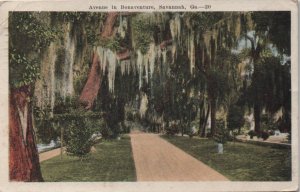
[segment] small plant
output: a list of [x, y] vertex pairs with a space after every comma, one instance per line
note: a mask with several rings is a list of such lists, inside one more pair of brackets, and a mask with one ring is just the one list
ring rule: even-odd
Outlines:
[[66, 146], [66, 150], [68, 154], [80, 157], [81, 158], [89, 153], [92, 146], [95, 142], [92, 135], [100, 130], [100, 126], [103, 121], [100, 113], [96, 113], [80, 111], [72, 111], [68, 113], [58, 114], [54, 115], [52, 119], [53, 123], [62, 129], [64, 133], [64, 146]]
[[257, 136], [257, 134], [254, 130], [250, 130], [248, 133], [248, 134], [250, 137], [250, 139], [253, 139], [254, 136]]
[[109, 139], [107, 138], [111, 137], [112, 133], [110, 129], [106, 126], [104, 126], [103, 128], [102, 126], [100, 133], [101, 131], [101, 134], [104, 139]]
[[66, 133], [65, 136], [66, 149], [68, 153], [82, 158], [83, 157], [90, 152], [91, 148], [94, 143], [95, 142], [91, 139], [93, 132], [94, 134], [94, 129], [88, 126], [85, 126], [85, 124], [84, 120], [80, 119], [78, 120], [74, 120], [70, 122]]
[[267, 140], [269, 137], [269, 133], [265, 131], [261, 131], [260, 136], [263, 140]]
[[218, 143], [225, 144], [227, 142], [227, 138], [222, 134], [220, 133], [216, 133], [214, 137], [213, 137], [216, 142]]
[[225, 144], [228, 140], [229, 136], [228, 138], [228, 133], [227, 128], [226, 130], [223, 126], [222, 128], [219, 128], [217, 132], [215, 134], [213, 138], [217, 143]]

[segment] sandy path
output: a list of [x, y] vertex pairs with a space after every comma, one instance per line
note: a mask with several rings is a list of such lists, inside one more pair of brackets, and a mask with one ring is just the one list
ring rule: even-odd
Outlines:
[[131, 142], [135, 164], [137, 177], [137, 181], [227, 181], [228, 179], [219, 173], [198, 160], [166, 141], [154, 134], [133, 132], [135, 133], [131, 133]]
[[62, 149], [59, 148], [45, 152], [39, 154], [39, 161], [41, 162], [47, 160], [56, 156], [60, 155], [60, 150]]

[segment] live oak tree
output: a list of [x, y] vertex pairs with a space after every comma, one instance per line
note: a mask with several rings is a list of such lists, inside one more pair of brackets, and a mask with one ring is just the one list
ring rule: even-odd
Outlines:
[[9, 14], [9, 77], [10, 81], [9, 108], [9, 152], [10, 162], [9, 160], [10, 179], [18, 181], [42, 181], [43, 179], [40, 171], [39, 160], [35, 140], [33, 125], [32, 100], [33, 96], [34, 84], [39, 75], [39, 60], [42, 52], [49, 44], [53, 40], [55, 35], [54, 31], [50, 28], [49, 23], [41, 18], [36, 18], [33, 13], [23, 12], [15, 12]]
[[[244, 37], [250, 42], [250, 49], [249, 54], [253, 68], [253, 72], [251, 75], [251, 83], [247, 92], [248, 101], [253, 107], [254, 111], [255, 131], [259, 132], [261, 129], [260, 125], [261, 123], [261, 113], [264, 107], [269, 112], [273, 114], [282, 107], [284, 112], [284, 121], [288, 123], [288, 118], [290, 111], [290, 63], [289, 59], [283, 61], [283, 55], [289, 57], [291, 48], [290, 45], [290, 31], [291, 29], [290, 12], [253, 12], [251, 15], [251, 19], [254, 24], [250, 30], [246, 23], [243, 28]], [[275, 48], [279, 55], [276, 60], [274, 50]], [[290, 125], [285, 123], [283, 126], [290, 127]], [[268, 81], [265, 81], [268, 75], [270, 77]], [[251, 30], [253, 35], [250, 35]]]

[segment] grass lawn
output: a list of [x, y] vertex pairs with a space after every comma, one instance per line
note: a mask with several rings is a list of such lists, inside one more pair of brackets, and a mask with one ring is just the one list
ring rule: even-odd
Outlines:
[[136, 181], [136, 176], [134, 162], [132, 154], [130, 141], [130, 137], [124, 136], [119, 140], [115, 140], [103, 141], [95, 146], [96, 151], [91, 153], [86, 159], [81, 160], [77, 157], [65, 155], [60, 160], [60, 156], [50, 159], [41, 163], [41, 167], [42, 173], [44, 180], [49, 182], [62, 181]]
[[222, 174], [232, 181], [291, 181], [291, 149], [278, 149], [267, 146], [259, 146], [252, 144], [241, 143], [237, 142], [235, 143], [229, 142], [224, 145], [224, 154], [217, 154], [217, 144], [212, 140], [195, 138], [191, 139], [187, 137], [173, 136], [161, 136], [166, 140], [193, 156]]

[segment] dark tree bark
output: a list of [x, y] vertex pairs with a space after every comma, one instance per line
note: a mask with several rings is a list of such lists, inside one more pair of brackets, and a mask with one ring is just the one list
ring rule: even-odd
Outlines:
[[[208, 119], [210, 111], [210, 106], [208, 105], [205, 117], [204, 116], [204, 120], [201, 125], [201, 134], [200, 135], [201, 137], [205, 137], [206, 135], [206, 126]], [[205, 109], [204, 112], [205, 114]]]
[[210, 101], [211, 111], [211, 136], [214, 136], [216, 127], [216, 101], [215, 99], [211, 99]]
[[[255, 90], [253, 94], [255, 95], [254, 105], [253, 107], [254, 109], [254, 115], [255, 127], [255, 131], [258, 132], [260, 131], [261, 111], [261, 102], [259, 97], [258, 96], [259, 92], [257, 89], [257, 82], [254, 90]], [[257, 63], [260, 57], [260, 53], [262, 49], [261, 45], [258, 42], [255, 48], [255, 40], [247, 35], [246, 34], [246, 38], [251, 41], [251, 55], [254, 65], [254, 76], [257, 71], [258, 70], [256, 66], [257, 66]], [[256, 77], [252, 78], [255, 79], [255, 78]]]
[[259, 104], [255, 103], [254, 106], [254, 115], [255, 129], [254, 127], [255, 132], [259, 132], [260, 130], [261, 113], [261, 108]]
[[9, 103], [9, 168], [9, 176], [10, 180], [15, 181], [43, 181], [40, 169], [39, 159], [38, 152], [36, 146], [34, 132], [32, 122], [32, 108], [30, 100], [32, 97], [33, 89], [29, 86], [23, 86], [23, 87], [10, 90]]

